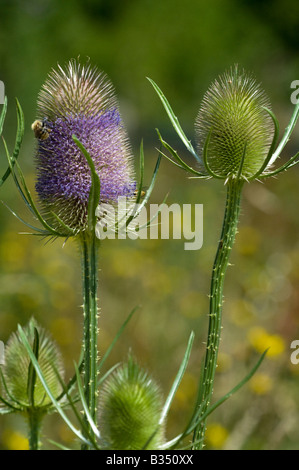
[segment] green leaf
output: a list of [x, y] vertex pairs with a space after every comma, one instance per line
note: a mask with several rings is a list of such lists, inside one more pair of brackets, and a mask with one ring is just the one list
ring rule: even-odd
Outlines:
[[256, 174], [251, 177], [250, 180], [253, 180], [257, 178], [261, 175], [262, 175], [263, 171], [266, 170], [270, 163], [274, 149], [278, 139], [279, 133], [279, 124], [277, 119], [273, 112], [267, 108], [264, 108], [267, 113], [269, 114], [273, 121], [274, 125], [274, 133], [271, 145], [270, 146], [268, 154], [263, 164], [260, 169], [256, 172]]
[[[34, 393], [36, 381], [36, 372], [33, 365], [32, 360], [29, 365], [28, 372], [27, 392], [28, 396], [29, 404], [30, 406], [34, 407]], [[33, 352], [37, 360], [38, 360], [39, 348], [39, 336], [37, 328], [34, 327], [34, 333]]]
[[140, 307], [135, 307], [130, 313], [123, 324], [122, 324], [114, 338], [112, 342], [101, 359], [98, 365], [98, 371], [99, 373], [104, 364], [111, 352], [116, 343], [126, 327], [133, 316], [138, 309]]
[[91, 175], [91, 186], [89, 195], [88, 208], [88, 222], [89, 230], [92, 231], [95, 229], [97, 217], [96, 219], [96, 210], [100, 200], [100, 180], [95, 168], [94, 162], [88, 152], [84, 146], [74, 134], [72, 137], [75, 143], [81, 151], [86, 159], [90, 169]]
[[5, 120], [7, 109], [7, 98], [6, 96], [3, 105], [2, 111], [0, 117], [0, 136], [2, 135], [4, 122]]
[[85, 398], [83, 387], [80, 376], [78, 367], [76, 363], [73, 365], [75, 366], [75, 370], [77, 382], [78, 389], [81, 401], [84, 411], [87, 420], [94, 434], [97, 438], [100, 438], [100, 434], [95, 423], [90, 414]]
[[208, 160], [208, 148], [210, 141], [212, 132], [212, 128], [211, 128], [208, 134], [204, 143], [203, 154], [204, 165], [209, 175], [217, 179], [223, 179], [223, 176], [217, 175], [210, 167]]
[[242, 381], [241, 381], [230, 391], [216, 402], [215, 404], [208, 408], [207, 412], [203, 415], [199, 421], [203, 420], [209, 415], [217, 408], [234, 394], [250, 380], [260, 366], [264, 359], [268, 350], [269, 349], [266, 349], [258, 361], [252, 369], [245, 377]]
[[[62, 233], [52, 228], [42, 216], [38, 210], [34, 202], [30, 192], [27, 186], [24, 176], [20, 167], [17, 161], [13, 161], [13, 159], [10, 155], [5, 139], [3, 141], [7, 157], [9, 163], [9, 167], [13, 177], [18, 190], [26, 205], [30, 211], [39, 221], [43, 225], [47, 232], [41, 231], [38, 229], [35, 229], [39, 232], [43, 235], [47, 236], [51, 235], [55, 237], [67, 237], [76, 233], [73, 230], [65, 225], [63, 226], [68, 229], [68, 233]], [[19, 181], [13, 167], [16, 167], [17, 169], [20, 181]], [[24, 224], [29, 226], [25, 221]], [[22, 219], [17, 216], [20, 220]]]
[[298, 163], [298, 161], [294, 161], [299, 157], [299, 152], [297, 152], [293, 157], [288, 160], [285, 164], [278, 168], [268, 173], [266, 173], [260, 176], [262, 178], [271, 177], [276, 175], [283, 171], [284, 171]]
[[136, 198], [136, 203], [139, 203], [141, 196], [143, 186], [144, 174], [144, 154], [143, 145], [143, 141], [141, 141], [140, 150], [140, 178], [137, 195]]
[[172, 402], [185, 372], [189, 359], [194, 339], [194, 332], [192, 332], [189, 338], [189, 339], [185, 354], [179, 369], [166, 400], [162, 411], [160, 419], [159, 424], [162, 424], [164, 421], [170, 408]]
[[191, 143], [187, 138], [180, 125], [178, 119], [175, 115], [168, 101], [163, 93], [156, 83], [151, 79], [147, 77], [150, 82], [154, 88], [160, 99], [169, 117], [172, 124], [178, 135], [190, 153], [195, 157], [197, 161], [201, 162], [200, 158], [195, 151]]
[[48, 442], [55, 446], [60, 450], [63, 450], [68, 451], [73, 450], [69, 448], [51, 439], [48, 439]]
[[126, 222], [127, 227], [132, 220], [132, 219], [138, 216], [140, 213], [143, 207], [145, 206], [149, 199], [155, 185], [156, 180], [161, 160], [161, 156], [160, 153], [159, 153], [154, 170], [152, 177], [151, 182], [142, 201], [137, 207], [136, 211], [134, 211], [133, 215], [130, 216]]
[[269, 162], [269, 165], [273, 164], [279, 156], [287, 143], [289, 140], [291, 134], [295, 126], [299, 116], [299, 101], [297, 105], [296, 105], [291, 118], [289, 124], [285, 130], [285, 132], [275, 152], [273, 153], [272, 157]]
[[[6, 171], [3, 176], [0, 180], [0, 186], [3, 184], [10, 174], [15, 163], [18, 157], [21, 145], [23, 140], [25, 124], [24, 126], [24, 115], [20, 103], [16, 99], [17, 111], [17, 130], [14, 150], [12, 156], [9, 160], [9, 167]], [[0, 130], [1, 130], [0, 134], [2, 134], [2, 128], [6, 110], [6, 108], [4, 114], [3, 113], [4, 109], [3, 109], [0, 120]], [[6, 149], [6, 153], [8, 152], [6, 144], [5, 143]], [[3, 116], [3, 121], [1, 120]]]
[[162, 154], [165, 157], [177, 166], [199, 177], [207, 178], [207, 175], [204, 174], [195, 170], [184, 162], [179, 156], [177, 152], [165, 141], [163, 139], [158, 129], [156, 129], [159, 139], [164, 147], [171, 153], [173, 157], [178, 163], [175, 162], [167, 157], [166, 155]]

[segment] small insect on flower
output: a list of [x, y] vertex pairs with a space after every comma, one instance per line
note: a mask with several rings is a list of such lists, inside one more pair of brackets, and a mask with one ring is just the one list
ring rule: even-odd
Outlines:
[[[146, 192], [143, 190], [141, 190], [140, 195], [141, 199], [142, 198], [145, 196]], [[137, 196], [139, 191], [137, 190], [135, 190], [133, 194], [135, 195], [133, 196]]]
[[50, 134], [51, 130], [47, 125], [47, 120], [45, 119], [41, 120], [35, 120], [32, 125], [31, 127], [34, 132], [34, 134], [36, 138], [42, 140], [46, 140], [49, 136], [49, 132]]

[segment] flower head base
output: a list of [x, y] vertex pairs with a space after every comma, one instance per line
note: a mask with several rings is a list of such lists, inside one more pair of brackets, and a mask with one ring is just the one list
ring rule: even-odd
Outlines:
[[100, 413], [102, 436], [110, 450], [125, 450], [158, 449], [160, 445], [164, 442], [164, 427], [159, 424], [162, 407], [161, 394], [160, 390], [148, 374], [140, 368], [130, 356], [128, 362], [119, 368], [106, 382], [102, 394]]
[[238, 178], [249, 179], [255, 175], [263, 165], [270, 148], [274, 132], [273, 120], [269, 112], [270, 104], [268, 99], [264, 92], [252, 77], [248, 76], [244, 71], [240, 72], [237, 67], [226, 73], [213, 83], [204, 96], [195, 124], [199, 150], [206, 167], [216, 176], [220, 178]]
[[112, 86], [107, 77], [95, 69], [83, 66], [72, 60], [64, 71], [60, 66], [58, 71], [53, 71], [39, 93], [38, 113], [44, 132], [38, 139], [38, 146], [36, 156], [37, 179], [36, 190], [45, 210], [49, 214], [56, 214], [63, 223], [77, 232], [85, 231], [87, 227], [88, 198], [91, 186], [90, 168], [83, 154], [71, 137], [76, 136], [88, 152], [93, 162], [100, 181], [100, 202], [116, 203], [119, 196], [132, 196], [135, 190], [134, 173], [131, 161], [132, 157], [124, 127], [121, 120]]

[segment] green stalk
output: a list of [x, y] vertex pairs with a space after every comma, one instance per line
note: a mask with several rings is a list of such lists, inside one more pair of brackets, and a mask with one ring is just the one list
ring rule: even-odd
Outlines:
[[41, 424], [43, 416], [40, 412], [40, 411], [33, 408], [29, 408], [28, 411], [29, 436], [29, 449], [32, 450], [39, 450], [40, 446], [40, 436]]
[[[84, 390], [86, 403], [91, 417], [96, 424], [97, 398], [97, 357], [98, 353], [97, 344], [98, 322], [97, 292], [98, 284], [97, 272], [98, 260], [98, 250], [97, 241], [94, 231], [86, 233], [82, 237], [82, 254], [83, 276], [83, 286], [84, 302], [83, 306], [84, 314], [84, 337], [83, 341], [84, 353]], [[86, 420], [90, 433], [93, 433], [92, 429]]]
[[[222, 324], [223, 289], [226, 270], [229, 263], [229, 258], [235, 238], [240, 210], [240, 206], [241, 194], [244, 182], [237, 179], [230, 179], [227, 184], [227, 193], [226, 206], [223, 223], [221, 237], [219, 242], [213, 267], [211, 283], [210, 298], [209, 324], [204, 367], [199, 400], [200, 411], [199, 418], [205, 414], [210, 404], [213, 392], [214, 380], [215, 376]], [[202, 449], [206, 427], [206, 421], [204, 418], [197, 427], [194, 432], [193, 440], [195, 449]]]

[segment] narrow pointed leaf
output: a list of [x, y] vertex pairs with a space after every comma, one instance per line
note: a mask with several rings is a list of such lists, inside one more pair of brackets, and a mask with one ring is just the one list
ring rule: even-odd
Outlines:
[[[30, 224], [23, 219], [16, 213], [3, 201], [0, 202], [10, 211], [12, 215], [18, 219], [18, 220], [29, 228], [40, 233], [34, 234], [36, 235], [40, 235], [47, 236], [51, 234], [49, 232], [38, 227], [36, 227]], [[33, 234], [31, 233], [30, 233], [31, 235]]]
[[196, 153], [191, 143], [187, 138], [179, 123], [178, 119], [175, 115], [168, 101], [165, 96], [161, 90], [158, 86], [152, 79], [148, 78], [148, 79], [152, 85], [159, 97], [169, 117], [172, 124], [178, 135], [190, 153], [195, 157], [197, 161], [201, 161], [199, 157]]
[[190, 336], [184, 357], [174, 381], [163, 408], [160, 419], [159, 424], [162, 424], [166, 417], [178, 388], [180, 384], [186, 369], [189, 359], [194, 339], [194, 333], [192, 332]]
[[208, 148], [212, 132], [212, 129], [210, 129], [210, 131], [205, 141], [203, 151], [203, 158], [205, 167], [207, 171], [210, 176], [219, 179], [223, 179], [223, 177], [216, 174], [210, 167], [208, 160]]
[[243, 380], [238, 383], [234, 388], [221, 398], [213, 405], [208, 408], [207, 412], [203, 415], [199, 421], [203, 420], [209, 415], [217, 408], [234, 394], [250, 380], [262, 363], [265, 357], [268, 350], [267, 348], [261, 356], [258, 361], [252, 369], [246, 376]]
[[3, 131], [3, 127], [7, 111], [7, 98], [5, 95], [5, 99], [4, 101], [2, 110], [0, 116], [0, 136], [1, 136]]
[[73, 449], [71, 449], [53, 440], [49, 439], [48, 438], [48, 442], [57, 447], [58, 449], [63, 450], [69, 451]]
[[[28, 372], [28, 377], [27, 390], [28, 398], [30, 406], [34, 407], [34, 393], [36, 381], [36, 371], [33, 365], [32, 360], [29, 365]], [[39, 336], [38, 331], [35, 327], [34, 330], [34, 337], [33, 348], [33, 353], [37, 360], [38, 362], [39, 348]]]
[[266, 108], [264, 108], [266, 112], [270, 115], [273, 121], [274, 125], [274, 133], [271, 145], [267, 156], [262, 166], [256, 173], [256, 174], [251, 177], [250, 180], [253, 180], [259, 177], [270, 164], [272, 157], [273, 152], [278, 139], [279, 133], [279, 125], [278, 121], [276, 117], [272, 111]]
[[143, 141], [141, 141], [140, 150], [140, 179], [137, 194], [136, 199], [136, 203], [139, 203], [141, 196], [143, 186], [144, 174], [144, 154], [143, 145]]
[[128, 217], [126, 221], [126, 226], [128, 226], [133, 219], [139, 215], [143, 207], [145, 206], [149, 199], [154, 187], [156, 181], [157, 175], [161, 160], [161, 154], [159, 153], [155, 167], [151, 181], [151, 182], [141, 203], [137, 205], [136, 204], [136, 208], [133, 212], [133, 214]]
[[11, 163], [3, 176], [0, 181], [0, 186], [3, 184], [10, 174], [15, 163], [18, 157], [21, 145], [23, 140], [25, 124], [24, 126], [24, 115], [21, 107], [19, 102], [16, 99], [17, 111], [17, 131], [14, 150], [11, 159]]
[[[156, 129], [157, 133], [158, 133], [159, 139], [164, 147], [171, 153], [174, 159], [178, 162], [177, 166], [180, 166], [187, 171], [198, 176], [205, 177], [207, 176], [204, 174], [195, 170], [184, 162], [179, 156], [177, 152], [163, 139], [158, 129]], [[171, 162], [174, 163], [176, 162]]]
[[98, 372], [101, 370], [104, 364], [111, 352], [116, 343], [126, 327], [133, 316], [138, 309], [140, 307], [135, 307], [130, 313], [123, 324], [122, 324], [114, 338], [112, 342], [99, 362], [98, 367]]
[[274, 163], [281, 153], [287, 143], [299, 117], [299, 102], [298, 102], [294, 109], [293, 114], [289, 123], [289, 124], [285, 130], [285, 132], [276, 150], [273, 154], [269, 162], [269, 166], [270, 166]]
[[96, 210], [100, 200], [100, 180], [98, 175], [96, 171], [94, 163], [87, 150], [74, 134], [72, 137], [75, 143], [81, 151], [86, 159], [90, 169], [91, 175], [91, 185], [89, 197], [88, 208], [88, 223], [90, 231], [94, 230], [96, 223]]
[[271, 177], [276, 175], [283, 171], [284, 171], [298, 163], [299, 162], [295, 160], [299, 157], [299, 152], [296, 153], [296, 154], [283, 165], [275, 170], [272, 171], [260, 176], [262, 178]]
[[84, 411], [87, 420], [94, 434], [97, 438], [100, 438], [100, 434], [94, 421], [91, 416], [85, 399], [83, 387], [80, 376], [77, 364], [74, 364], [75, 368], [78, 389], [81, 401]]

